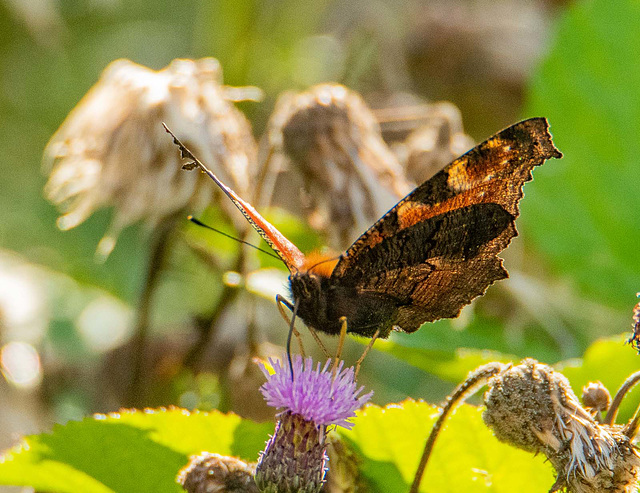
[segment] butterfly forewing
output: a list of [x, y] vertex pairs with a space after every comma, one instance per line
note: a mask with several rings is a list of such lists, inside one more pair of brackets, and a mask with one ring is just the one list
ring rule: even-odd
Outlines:
[[388, 297], [397, 307], [390, 324], [408, 332], [417, 330], [423, 322], [456, 316], [462, 307], [481, 294], [495, 281], [508, 276], [498, 255], [516, 234], [515, 224], [523, 183], [531, 179], [531, 169], [549, 159], [563, 157], [552, 143], [546, 118], [536, 118], [520, 122], [500, 132], [454, 161], [402, 200], [357, 240], [343, 255], [332, 273], [331, 280], [335, 285], [355, 288], [359, 293]]

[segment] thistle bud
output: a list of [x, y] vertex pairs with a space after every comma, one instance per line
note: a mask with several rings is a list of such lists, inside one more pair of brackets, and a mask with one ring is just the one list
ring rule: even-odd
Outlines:
[[587, 410], [599, 421], [600, 413], [605, 412], [608, 410], [611, 403], [611, 396], [608, 390], [601, 382], [597, 381], [598, 382], [589, 382], [582, 390], [582, 401], [585, 408]]
[[188, 465], [181, 469], [176, 480], [189, 493], [258, 493], [259, 491], [254, 481], [255, 464], [249, 464], [235, 457], [229, 457], [203, 451], [200, 455], [191, 456]]
[[328, 471], [327, 478], [324, 488], [325, 493], [355, 493], [359, 491], [366, 491], [366, 483], [361, 471], [362, 467], [362, 459], [337, 435], [329, 435], [327, 442], [327, 453], [331, 467]]

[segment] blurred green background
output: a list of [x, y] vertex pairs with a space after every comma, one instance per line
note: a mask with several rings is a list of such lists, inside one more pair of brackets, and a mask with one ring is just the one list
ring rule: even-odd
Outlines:
[[[277, 95], [286, 90], [300, 90], [319, 82], [338, 81], [359, 92], [373, 105], [404, 92], [431, 102], [449, 100], [460, 108], [465, 129], [477, 142], [524, 117], [546, 116], [563, 158], [534, 171], [534, 181], [526, 185], [518, 227], [520, 235], [503, 255], [511, 278], [496, 285], [457, 320], [434, 323], [411, 335], [399, 335], [373, 352], [364, 365], [361, 382], [377, 391], [373, 401], [382, 404], [409, 396], [437, 403], [474, 366], [493, 358], [535, 357], [550, 364], [581, 357], [593, 340], [629, 331], [640, 265], [640, 166], [640, 3], [631, 0], [582, 2], [505, 0], [433, 2], [319, 1], [311, 2], [242, 0], [157, 2], [104, 0], [23, 2], [7, 0], [0, 4], [0, 279], [0, 345], [23, 342], [15, 354], [30, 362], [21, 380], [5, 370], [0, 389], [6, 397], [0, 405], [0, 449], [10, 445], [17, 434], [46, 430], [54, 422], [77, 418], [91, 412], [108, 412], [122, 404], [122, 383], [127, 375], [120, 350], [126, 345], [148, 258], [149, 232], [137, 225], [124, 230], [110, 258], [103, 264], [94, 262], [94, 251], [109, 222], [110, 211], [101, 211], [73, 230], [61, 233], [54, 224], [59, 213], [42, 196], [41, 154], [49, 138], [110, 62], [122, 57], [158, 70], [175, 58], [216, 57], [222, 63], [225, 84], [259, 86], [265, 93], [264, 102], [239, 104], [252, 123], [256, 139], [262, 134]], [[253, 415], [230, 395], [230, 373], [175, 371], [163, 372], [163, 365], [194, 339], [194, 319], [207, 314], [220, 292], [220, 275], [182, 246], [173, 251], [152, 309], [152, 343], [165, 359], [152, 366], [151, 392], [142, 404], [212, 407]], [[637, 366], [634, 351], [617, 336], [589, 373], [575, 376], [574, 385], [596, 377], [614, 389]], [[223, 256], [234, 245], [185, 225], [186, 236], [206, 237], [213, 253]], [[286, 217], [277, 222], [293, 240], [310, 234], [298, 218]], [[281, 345], [287, 335], [280, 321], [262, 331], [262, 340]], [[224, 346], [233, 357], [244, 336], [225, 333]], [[248, 295], [245, 301], [275, 313], [274, 304]], [[357, 357], [362, 347], [350, 342], [348, 356]], [[321, 244], [321, 236], [307, 241]]]

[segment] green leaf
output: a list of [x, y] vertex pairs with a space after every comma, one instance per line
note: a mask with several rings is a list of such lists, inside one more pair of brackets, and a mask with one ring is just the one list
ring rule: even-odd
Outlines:
[[407, 346], [393, 341], [381, 341], [376, 344], [376, 349], [391, 354], [413, 366], [447, 381], [457, 383], [462, 382], [469, 372], [480, 366], [493, 361], [508, 362], [518, 361], [519, 357], [503, 354], [495, 351], [466, 348], [461, 348], [451, 351], [441, 351], [434, 349]]
[[[248, 461], [255, 461], [274, 425], [252, 423], [232, 414], [212, 413], [190, 413], [176, 408], [167, 410], [125, 411], [55, 426], [52, 433], [27, 437], [20, 446], [6, 453], [0, 462], [0, 484], [25, 485], [41, 490], [61, 492], [181, 492], [175, 481], [176, 474], [187, 462], [188, 456], [204, 450], [239, 457]], [[511, 491], [543, 491], [553, 483], [551, 468], [543, 459], [499, 443], [482, 422], [480, 408], [464, 405], [455, 412], [441, 432], [423, 482], [423, 490], [447, 492], [466, 491], [506, 492]], [[368, 406], [360, 412], [354, 429], [339, 431], [360, 457], [360, 470], [374, 491], [405, 491], [412, 480], [426, 437], [438, 414], [437, 408], [422, 402], [407, 401], [384, 407]]]
[[232, 414], [189, 412], [174, 408], [166, 410], [124, 411], [106, 416], [98, 415], [80, 421], [54, 426], [52, 433], [26, 437], [22, 444], [7, 452], [0, 460], [0, 484], [8, 485], [31, 486], [42, 491], [99, 493], [110, 492], [178, 492], [183, 490], [174, 482], [179, 469], [187, 464], [188, 456], [205, 450], [222, 454], [237, 456], [248, 461], [255, 461], [269, 434], [273, 432], [273, 424], [256, 424]]
[[[422, 482], [421, 491], [454, 492], [534, 492], [547, 491], [554, 482], [552, 467], [544, 462], [544, 458], [508, 446], [497, 441], [481, 419], [481, 409], [468, 405], [462, 405], [447, 421], [439, 436]], [[426, 403], [407, 400], [399, 404], [390, 405], [384, 408], [369, 405], [360, 411], [354, 429], [339, 432], [361, 456], [361, 472], [371, 485], [373, 491], [407, 491], [412, 481], [428, 434], [438, 414], [437, 408]]]
[[[376, 342], [376, 349], [388, 353], [413, 366], [447, 381], [458, 384], [464, 380], [469, 372], [482, 365], [493, 361], [519, 363], [521, 357], [488, 350], [450, 346], [459, 336], [453, 330], [449, 329], [453, 334], [448, 342], [444, 341], [440, 350], [432, 344], [423, 344], [426, 339], [415, 335], [395, 336], [390, 340], [383, 340]], [[583, 388], [589, 381], [601, 381], [613, 395], [626, 379], [640, 368], [640, 356], [626, 343], [629, 333], [597, 340], [588, 347], [582, 358], [574, 358], [558, 362], [553, 366], [568, 378], [576, 395], [580, 396]], [[621, 423], [631, 418], [640, 401], [640, 385], [626, 395], [621, 407], [618, 422]]]
[[[491, 323], [476, 320], [462, 330], [456, 329], [450, 320], [442, 320], [431, 324], [425, 324], [421, 330], [413, 334], [393, 333], [390, 339], [376, 341], [375, 348], [380, 351], [388, 353], [409, 364], [443, 380], [457, 384], [464, 380], [469, 372], [481, 365], [494, 361], [507, 362], [516, 362], [520, 359], [517, 355], [509, 354], [503, 336], [499, 334], [499, 321]], [[487, 350], [486, 347], [498, 348], [496, 350]]]
[[640, 45], [640, 3], [634, 0], [573, 2], [558, 26], [553, 48], [532, 79], [525, 116], [547, 116], [556, 144], [566, 157], [537, 171], [534, 186], [528, 187], [522, 206], [522, 223], [524, 231], [560, 272], [570, 276], [591, 298], [621, 309], [629, 308], [639, 287], [637, 275], [640, 262], [640, 196], [637, 192], [640, 175], [638, 160], [640, 153]]

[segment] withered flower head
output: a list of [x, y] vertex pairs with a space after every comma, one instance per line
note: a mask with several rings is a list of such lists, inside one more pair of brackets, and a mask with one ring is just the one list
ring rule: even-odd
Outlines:
[[278, 100], [269, 124], [269, 144], [276, 154], [285, 153], [291, 165], [280, 179], [280, 186], [290, 185], [293, 176], [301, 180], [308, 195], [300, 199], [313, 227], [328, 231], [334, 248], [343, 248], [352, 240], [354, 232], [361, 232], [409, 191], [401, 166], [382, 139], [377, 121], [361, 97], [355, 92], [339, 84], [320, 84], [300, 94], [284, 94]]
[[601, 425], [581, 406], [565, 377], [548, 366], [527, 358], [518, 366], [506, 370], [489, 380], [489, 389], [485, 396], [486, 410], [483, 415], [484, 422], [493, 429], [497, 439], [528, 451], [545, 453], [557, 472], [557, 479], [551, 491], [558, 491], [563, 488], [575, 493], [618, 492], [631, 492], [635, 490], [640, 469], [640, 457], [621, 427]]
[[152, 226], [186, 207], [197, 210], [208, 203], [212, 189], [199, 174], [180, 172], [179, 157], [160, 123], [165, 122], [208, 162], [212, 164], [219, 175], [241, 193], [248, 191], [250, 167], [255, 161], [256, 148], [248, 120], [225, 98], [220, 63], [212, 57], [198, 60], [177, 59], [164, 69], [156, 71], [123, 59], [112, 62], [104, 71], [101, 77], [69, 115], [47, 145], [44, 155], [44, 167], [50, 174], [45, 190], [45, 196], [65, 213], [58, 220], [58, 228], [67, 230], [80, 224], [99, 208], [113, 206], [114, 217], [109, 230], [98, 246], [100, 256], [109, 255], [122, 228], [141, 219]]
[[176, 479], [188, 493], [255, 493], [259, 492], [254, 480], [255, 464], [248, 464], [238, 458], [218, 455], [214, 453], [203, 452], [198, 455], [191, 456], [188, 465], [181, 469]]
[[327, 426], [334, 425], [350, 428], [354, 425], [348, 419], [355, 416], [355, 411], [370, 399], [372, 393], [361, 395], [363, 387], [357, 388], [353, 368], [343, 369], [343, 361], [333, 371], [329, 368], [331, 359], [321, 368], [319, 362], [314, 369], [312, 358], [304, 360], [298, 354], [293, 361], [293, 377], [289, 368], [278, 361], [269, 360], [275, 372], [271, 374], [262, 366], [267, 382], [260, 388], [268, 404], [281, 409], [275, 431], [259, 460], [256, 472], [256, 481], [261, 491], [277, 493], [318, 492], [322, 489], [327, 468], [326, 443]]

